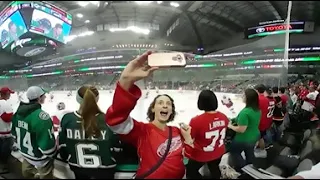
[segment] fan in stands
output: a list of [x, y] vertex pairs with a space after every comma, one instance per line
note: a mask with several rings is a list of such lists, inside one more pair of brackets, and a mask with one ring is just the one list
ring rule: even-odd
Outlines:
[[50, 102], [53, 102], [54, 97], [53, 93], [50, 93]]
[[223, 95], [222, 100], [221, 99], [222, 104], [228, 108], [233, 114], [237, 114], [236, 113], [234, 110], [233, 103], [231, 99], [225, 95]]
[[145, 98], [146, 100], [149, 96], [150, 92], [150, 88], [148, 86], [146, 90]]

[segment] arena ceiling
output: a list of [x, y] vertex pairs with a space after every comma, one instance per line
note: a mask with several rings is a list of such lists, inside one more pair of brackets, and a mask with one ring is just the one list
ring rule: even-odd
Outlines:
[[[132, 22], [149, 23], [159, 27], [158, 30], [151, 30], [150, 37], [155, 38], [167, 39], [183, 45], [199, 46], [203, 45], [205, 46], [215, 44], [230, 38], [237, 33], [242, 33], [245, 27], [256, 25], [260, 22], [265, 21], [286, 18], [288, 1], [179, 1], [175, 2], [171, 1], [155, 1], [149, 4], [142, 5], [132, 1], [99, 1], [99, 5], [88, 5], [85, 7], [80, 6], [78, 1], [50, 1], [55, 4], [73, 14], [74, 19], [73, 24], [74, 29], [80, 28], [85, 26], [95, 30], [98, 24], [120, 24], [123, 22]], [[319, 5], [318, 1], [293, 1], [292, 15], [291, 20], [314, 20], [316, 15], [316, 10]], [[173, 29], [171, 33], [167, 35], [167, 30], [178, 20], [178, 25]], [[172, 2], [178, 4], [178, 8], [169, 4]], [[81, 14], [84, 16], [80, 18], [76, 15]]]
[[[140, 5], [135, 1], [88, 1], [84, 2], [76, 1], [46, 1], [65, 10], [73, 15], [73, 32], [78, 31], [88, 30], [97, 31], [97, 26], [107, 24], [111, 25], [127, 23], [136, 24], [143, 24], [152, 27], [148, 39], [165, 39], [171, 42], [187, 46], [198, 47], [205, 47], [218, 44], [228, 40], [239, 33], [243, 33], [244, 28], [266, 21], [286, 18], [288, 1], [175, 1], [148, 1], [152, 3]], [[291, 16], [291, 20], [309, 20], [319, 24], [319, 13], [315, 13], [320, 6], [320, 2], [316, 1], [293, 1]], [[9, 2], [4, 1], [0, 1], [0, 9], [3, 9]], [[86, 6], [82, 3], [88, 2]]]

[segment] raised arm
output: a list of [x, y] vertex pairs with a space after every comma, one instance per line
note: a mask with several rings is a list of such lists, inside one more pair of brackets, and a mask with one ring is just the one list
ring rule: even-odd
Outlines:
[[137, 102], [137, 101], [141, 96], [141, 91], [138, 87], [134, 85], [127, 91], [119, 84], [121, 83], [117, 83], [117, 84], [114, 95], [112, 104], [108, 109], [107, 111], [105, 120], [107, 124], [111, 129], [114, 132], [121, 135], [126, 135], [130, 133], [132, 135], [132, 131], [136, 129], [141, 130], [143, 124], [137, 122], [130, 117], [130, 113], [134, 108]]
[[120, 135], [122, 139], [128, 140], [133, 143], [136, 143], [140, 136], [146, 134], [143, 133], [145, 124], [138, 122], [134, 120], [130, 117], [130, 113], [134, 108], [138, 100], [141, 96], [141, 91], [134, 83], [142, 79], [147, 77], [151, 74], [153, 70], [158, 69], [154, 67], [152, 68], [145, 65], [148, 59], [148, 55], [150, 55], [152, 51], [148, 51], [135, 59], [129, 62], [126, 67], [123, 71], [117, 84], [112, 104], [108, 109], [106, 115], [105, 121], [110, 127], [112, 131]]

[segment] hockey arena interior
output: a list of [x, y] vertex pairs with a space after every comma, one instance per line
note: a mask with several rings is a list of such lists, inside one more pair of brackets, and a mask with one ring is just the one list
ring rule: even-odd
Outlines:
[[320, 136], [319, 132], [320, 102], [319, 70], [320, 64], [320, 16], [318, 9], [320, 2], [316, 1], [0, 1], [0, 89], [0, 179], [199, 179], [320, 179]]

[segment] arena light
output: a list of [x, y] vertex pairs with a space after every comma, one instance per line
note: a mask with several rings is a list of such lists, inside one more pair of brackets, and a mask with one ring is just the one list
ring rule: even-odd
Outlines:
[[133, 1], [136, 3], [140, 5], [146, 5], [152, 3], [154, 1]]
[[81, 33], [77, 35], [70, 35], [66, 37], [66, 43], [71, 41], [77, 38], [77, 37], [81, 37], [93, 35], [94, 33], [94, 31], [87, 31], [82, 33]]
[[109, 31], [112, 32], [117, 32], [126, 31], [130, 31], [134, 32], [138, 34], [143, 34], [147, 35], [151, 32], [150, 31], [149, 29], [140, 28], [135, 26], [130, 26], [126, 28], [110, 28]]
[[93, 32], [95, 31], [85, 31], [87, 32], [80, 33], [78, 36], [78, 37], [89, 36], [95, 33]]
[[84, 1], [79, 1], [78, 4], [83, 7], [87, 6], [89, 3], [90, 2]]
[[98, 1], [79, 1], [78, 4], [79, 5], [82, 7], [85, 7], [90, 4], [98, 6], [100, 5], [100, 2]]
[[164, 1], [157, 1], [157, 4], [160, 4]]
[[90, 23], [90, 20], [85, 20], [85, 23]]
[[170, 5], [174, 7], [179, 7], [180, 6], [179, 3], [175, 2], [170, 2]]
[[88, 1], [92, 4], [98, 6], [100, 5], [100, 1]]
[[82, 18], [83, 16], [83, 14], [79, 13], [78, 13], [75, 15], [79, 18]]

